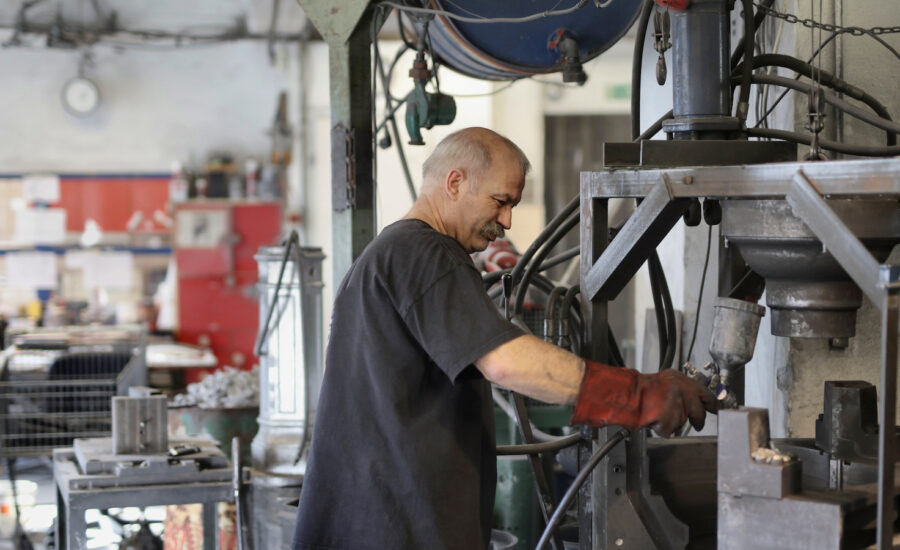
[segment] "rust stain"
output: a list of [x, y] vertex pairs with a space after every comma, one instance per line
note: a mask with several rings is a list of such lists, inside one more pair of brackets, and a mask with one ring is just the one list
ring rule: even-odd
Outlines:
[[334, 15], [338, 13], [339, 13], [340, 9], [341, 8], [335, 7], [334, 6], [331, 10], [331, 14]]

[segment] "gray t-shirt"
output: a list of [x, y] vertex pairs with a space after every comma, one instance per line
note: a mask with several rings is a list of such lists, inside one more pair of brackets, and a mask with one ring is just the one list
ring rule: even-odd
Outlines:
[[497, 347], [523, 333], [504, 319], [485, 293], [479, 273], [460, 243], [417, 220], [401, 220], [384, 229], [353, 265], [337, 293], [333, 313], [331, 337], [326, 354], [326, 366], [306, 478], [302, 484], [294, 549], [480, 549], [488, 546], [496, 479], [496, 464], [492, 398], [489, 384], [471, 363]]

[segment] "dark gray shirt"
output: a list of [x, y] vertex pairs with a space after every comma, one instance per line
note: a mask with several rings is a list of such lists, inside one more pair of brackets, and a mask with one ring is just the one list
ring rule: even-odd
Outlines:
[[471, 363], [488, 352], [523, 333], [503, 317], [485, 294], [479, 273], [460, 243], [417, 220], [401, 220], [384, 229], [352, 266], [336, 295], [325, 371], [306, 478], [302, 486], [294, 549], [398, 549], [415, 548], [471, 550], [488, 547], [496, 477], [493, 407], [489, 384]]

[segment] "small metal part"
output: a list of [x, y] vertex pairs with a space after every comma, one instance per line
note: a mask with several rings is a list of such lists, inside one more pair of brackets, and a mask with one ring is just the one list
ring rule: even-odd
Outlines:
[[199, 446], [188, 444], [177, 444], [169, 448], [168, 453], [169, 457], [178, 457], [187, 455], [192, 454], [199, 453], [201, 450]]

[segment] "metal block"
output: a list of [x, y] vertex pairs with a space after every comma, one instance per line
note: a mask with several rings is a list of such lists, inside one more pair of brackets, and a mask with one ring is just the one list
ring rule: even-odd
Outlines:
[[844, 547], [841, 543], [843, 527], [841, 502], [822, 502], [797, 498], [774, 499], [751, 496], [738, 496], [720, 492], [718, 498], [718, 525], [717, 550], [780, 550], [790, 548], [806, 548], [820, 550], [838, 550]]
[[772, 162], [788, 162], [795, 161], [797, 157], [797, 144], [780, 141], [695, 140], [675, 140], [671, 141], [647, 140], [640, 143], [640, 166], [645, 167], [725, 166], [730, 165], [745, 165]]
[[719, 412], [718, 425], [719, 438], [717, 467], [718, 471], [717, 489], [720, 494], [725, 493], [737, 496], [754, 496], [777, 499], [796, 493], [800, 490], [801, 474], [801, 463], [795, 460], [782, 464], [768, 464], [755, 461], [750, 455], [762, 448], [769, 448], [769, 436], [768, 413], [767, 409], [746, 408], [739, 410], [723, 410]]
[[166, 452], [168, 445], [167, 422], [167, 397], [162, 395], [138, 398], [119, 396], [112, 398], [112, 415], [113, 451], [117, 454], [134, 454]]
[[826, 381], [824, 388], [824, 401], [823, 412], [816, 421], [816, 446], [834, 458], [848, 461], [861, 458], [877, 459], [878, 440], [877, 392], [875, 385], [862, 381]]
[[641, 165], [641, 143], [629, 142], [607, 142], [603, 144], [603, 165], [610, 168], [621, 167], [632, 167]]

